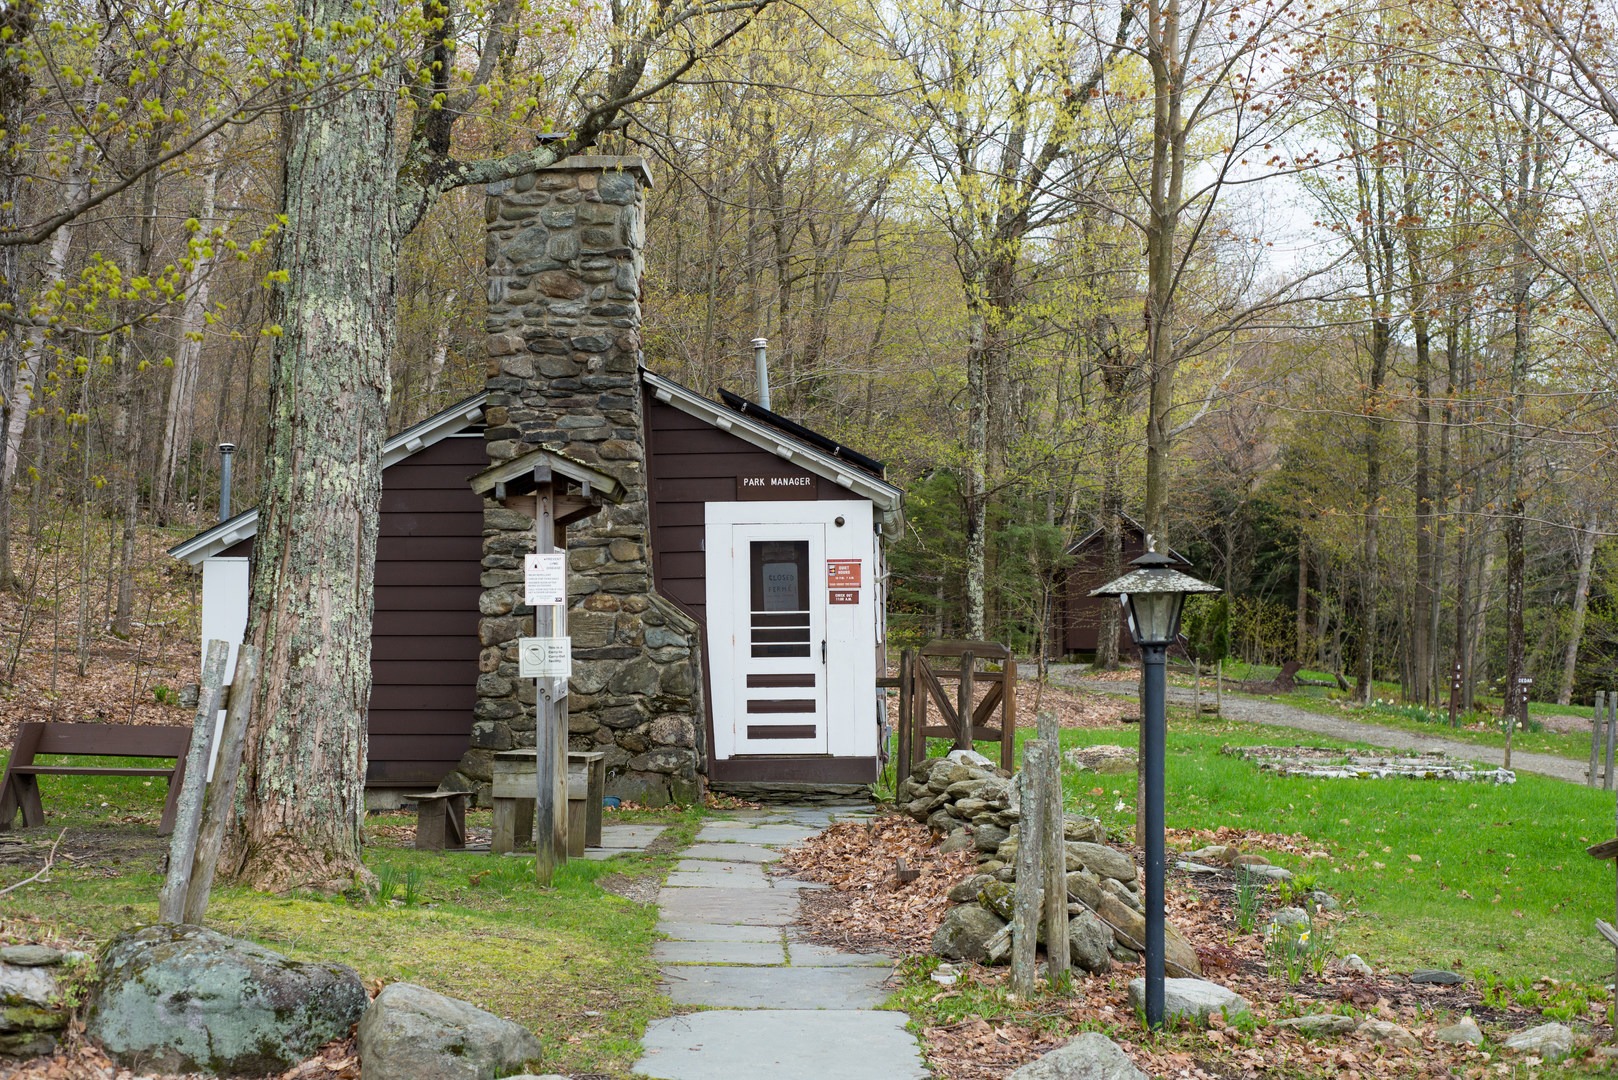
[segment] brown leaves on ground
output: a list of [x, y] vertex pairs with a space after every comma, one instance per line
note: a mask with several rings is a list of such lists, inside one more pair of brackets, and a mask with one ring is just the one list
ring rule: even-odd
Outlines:
[[[1443, 1013], [1470, 1012], [1482, 1022], [1521, 1026], [1544, 1018], [1487, 1010], [1468, 987], [1429, 986], [1329, 969], [1291, 985], [1267, 972], [1261, 935], [1236, 933], [1232, 889], [1222, 877], [1180, 875], [1170, 871], [1168, 917], [1197, 949], [1213, 979], [1241, 994], [1262, 1017], [1333, 1011], [1351, 1002], [1361, 1016], [1392, 1021], [1410, 1030], [1423, 1044], [1419, 1051], [1399, 1050], [1352, 1036], [1314, 1040], [1289, 1029], [1232, 1027], [1216, 1017], [1206, 1029], [1144, 1039], [1127, 998], [1128, 981], [1141, 975], [1141, 965], [1117, 965], [1105, 976], [1076, 975], [1076, 991], [1070, 998], [1048, 996], [994, 1018], [974, 1016], [956, 1023], [929, 1025], [922, 1031], [927, 1058], [937, 1076], [950, 1080], [998, 1080], [1085, 1030], [1105, 1031], [1148, 1074], [1179, 1080], [1230, 1080], [1276, 1076], [1338, 1076], [1360, 1080], [1395, 1080], [1439, 1076], [1492, 1077], [1497, 1066], [1488, 1054], [1473, 1047], [1441, 1045], [1432, 1039]], [[948, 908], [947, 890], [976, 869], [972, 853], [939, 854], [931, 832], [906, 818], [893, 815], [868, 824], [840, 823], [785, 854], [783, 864], [797, 876], [833, 886], [825, 892], [805, 892], [799, 918], [812, 940], [841, 947], [909, 956], [928, 955], [933, 934]], [[1233, 844], [1245, 850], [1310, 851], [1308, 838], [1225, 828], [1173, 833], [1176, 844]], [[962, 984], [938, 990], [934, 1002], [961, 996], [966, 988], [997, 993], [1007, 981], [1007, 969], [963, 965]], [[899, 859], [922, 873], [909, 885], [898, 885], [893, 871]]]
[[[817, 942], [860, 951], [880, 951], [898, 955], [926, 953], [948, 906], [947, 891], [976, 867], [975, 852], [939, 853], [926, 826], [900, 816], [888, 816], [871, 823], [837, 823], [784, 854], [781, 864], [797, 877], [830, 885], [830, 891], [804, 891], [801, 909], [814, 914], [805, 920]], [[901, 884], [895, 875], [899, 858], [919, 874], [913, 881]]]
[[[157, 1074], [134, 1071], [117, 1066], [101, 1049], [83, 1040], [82, 1033], [76, 1032], [53, 1055], [19, 1063], [11, 1072], [0, 1067], [0, 1080], [205, 1080], [207, 1073]], [[316, 1056], [268, 1080], [357, 1080], [362, 1074], [353, 1036], [327, 1045]]]

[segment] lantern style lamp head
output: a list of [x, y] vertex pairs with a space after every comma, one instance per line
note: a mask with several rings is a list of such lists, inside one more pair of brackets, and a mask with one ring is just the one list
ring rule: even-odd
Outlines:
[[1137, 646], [1168, 646], [1176, 639], [1185, 597], [1191, 593], [1218, 593], [1219, 588], [1175, 569], [1175, 560], [1164, 554], [1149, 551], [1130, 562], [1135, 569], [1092, 591], [1089, 595], [1095, 597], [1119, 596], [1125, 607], [1131, 636]]

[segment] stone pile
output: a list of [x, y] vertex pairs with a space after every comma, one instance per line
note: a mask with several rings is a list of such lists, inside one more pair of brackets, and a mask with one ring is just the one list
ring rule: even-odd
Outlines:
[[71, 981], [73, 966], [82, 956], [39, 945], [21, 944], [0, 948], [0, 1057], [27, 1057], [52, 1053], [72, 1017], [71, 996], [67, 984]]
[[[956, 750], [944, 758], [926, 760], [914, 769], [897, 794], [902, 811], [944, 836], [940, 850], [977, 852], [978, 871], [949, 891], [953, 906], [935, 937], [934, 951], [951, 959], [998, 963], [1009, 958], [1008, 924], [1015, 904], [1019, 808], [1012, 776], [974, 751]], [[1064, 817], [1065, 866], [1070, 918], [1069, 945], [1073, 964], [1089, 972], [1106, 971], [1113, 959], [1133, 963], [1144, 946], [1145, 923], [1138, 869], [1131, 855], [1105, 843], [1105, 831], [1098, 820], [1071, 814]], [[1166, 958], [1170, 975], [1191, 976], [1201, 974], [1195, 952], [1173, 925], [1166, 926]]]

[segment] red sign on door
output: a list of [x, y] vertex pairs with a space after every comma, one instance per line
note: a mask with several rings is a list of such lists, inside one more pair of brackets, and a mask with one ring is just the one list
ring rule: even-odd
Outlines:
[[829, 593], [829, 603], [833, 605], [855, 605], [859, 604], [860, 593], [858, 589], [843, 590], [839, 589], [831, 589]]
[[845, 560], [827, 560], [827, 582], [829, 590], [851, 589], [858, 590], [861, 586], [861, 559], [849, 559]]

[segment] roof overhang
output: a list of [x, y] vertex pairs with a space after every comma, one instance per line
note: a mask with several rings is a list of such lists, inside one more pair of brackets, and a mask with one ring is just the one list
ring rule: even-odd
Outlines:
[[577, 489], [586, 497], [595, 496], [606, 502], [617, 502], [623, 495], [623, 486], [615, 477], [555, 448], [540, 447], [509, 460], [496, 464], [474, 475], [470, 480], [471, 489], [480, 494], [490, 495], [507, 486], [529, 493], [536, 485], [536, 470], [548, 469], [550, 473], [563, 479], [566, 486]]
[[[383, 449], [383, 469], [387, 468], [422, 450], [464, 430], [482, 418], [487, 393], [483, 392], [466, 399], [396, 434], [385, 443]], [[259, 511], [255, 508], [237, 515], [169, 549], [168, 554], [178, 560], [196, 565], [241, 541], [256, 535]]]
[[830, 481], [871, 502], [876, 510], [878, 525], [885, 537], [896, 538], [902, 525], [903, 493], [900, 489], [787, 434], [781, 430], [749, 417], [718, 402], [712, 401], [677, 383], [642, 369], [641, 379], [657, 400]]

